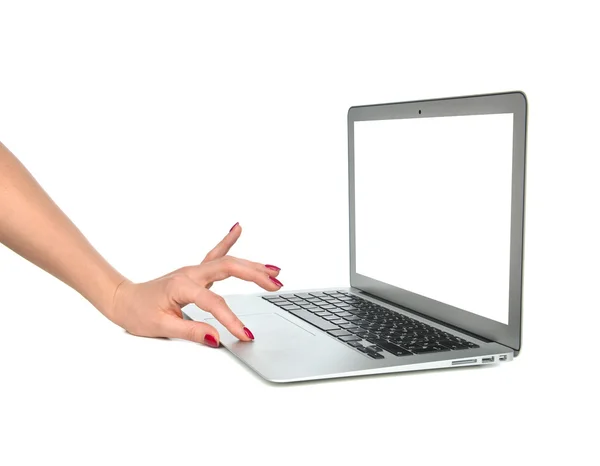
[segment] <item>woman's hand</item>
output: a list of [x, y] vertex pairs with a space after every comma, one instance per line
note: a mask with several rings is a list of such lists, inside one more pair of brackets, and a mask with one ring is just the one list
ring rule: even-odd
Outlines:
[[108, 318], [132, 334], [143, 336], [181, 338], [218, 346], [219, 336], [216, 329], [207, 324], [183, 320], [181, 308], [191, 302], [211, 313], [235, 336], [244, 341], [253, 340], [252, 334], [232, 312], [222, 298], [208, 290], [213, 282], [234, 276], [256, 283], [267, 291], [275, 291], [283, 286], [276, 278], [279, 268], [230, 257], [226, 255], [241, 234], [241, 227], [236, 223], [225, 238], [208, 254], [202, 264], [183, 268], [153, 281], [137, 284], [129, 282], [99, 254], [70, 220], [58, 207], [14, 155], [0, 143], [0, 242], [53, 275], [77, 291]]
[[229, 308], [222, 297], [209, 290], [213, 282], [223, 280], [232, 276], [254, 282], [267, 291], [278, 291], [282, 285], [275, 277], [279, 274], [279, 268], [225, 255], [241, 235], [241, 227], [236, 223], [225, 238], [209, 253], [200, 265], [184, 267], [160, 278], [147, 282], [138, 284], [125, 280], [116, 288], [112, 308], [107, 313], [107, 317], [130, 333], [138, 336], [178, 338], [189, 340], [215, 347], [219, 346], [219, 335], [216, 329], [207, 323], [183, 320], [181, 308], [191, 303], [210, 313], [236, 337], [244, 341], [254, 340], [252, 333]]

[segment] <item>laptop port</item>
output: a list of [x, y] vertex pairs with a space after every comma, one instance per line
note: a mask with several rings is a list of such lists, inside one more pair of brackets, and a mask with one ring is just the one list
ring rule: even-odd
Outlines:
[[507, 355], [500, 355], [499, 357], [499, 361], [506, 361], [507, 359]]
[[465, 360], [460, 360], [452, 361], [452, 365], [460, 365], [469, 364], [473, 364], [477, 363], [477, 359], [463, 359]]
[[492, 363], [496, 360], [495, 359], [492, 355], [492, 357], [486, 357], [482, 358], [482, 363]]

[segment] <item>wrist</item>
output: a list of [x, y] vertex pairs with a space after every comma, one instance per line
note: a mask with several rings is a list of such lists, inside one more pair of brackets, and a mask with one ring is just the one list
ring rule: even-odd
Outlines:
[[119, 299], [118, 299], [123, 293], [125, 288], [126, 288], [133, 283], [125, 277], [121, 276], [121, 279], [114, 288], [110, 297], [110, 303], [106, 309], [101, 311], [107, 318], [118, 325], [121, 325], [118, 320], [117, 315], [117, 306]]
[[115, 296], [119, 288], [124, 282], [128, 281], [124, 276], [107, 264], [107, 267], [97, 271], [90, 276], [87, 282], [86, 290], [83, 294], [85, 298], [105, 316], [111, 320], [112, 318]]

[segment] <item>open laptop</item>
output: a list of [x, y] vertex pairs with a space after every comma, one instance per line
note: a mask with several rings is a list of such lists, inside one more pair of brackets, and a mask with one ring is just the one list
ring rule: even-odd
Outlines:
[[521, 311], [527, 100], [522, 92], [506, 93], [351, 107], [348, 116], [349, 217], [350, 228], [350, 287], [225, 297], [228, 305], [255, 334], [254, 342], [240, 342], [208, 314], [191, 305], [184, 310], [189, 318], [207, 321], [219, 330], [222, 344], [244, 363], [270, 382], [284, 382], [497, 363], [513, 360], [521, 348]]

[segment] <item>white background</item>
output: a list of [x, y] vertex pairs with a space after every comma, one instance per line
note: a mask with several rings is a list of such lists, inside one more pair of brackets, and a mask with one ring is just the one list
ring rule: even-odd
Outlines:
[[[238, 220], [246, 230], [234, 254], [279, 265], [287, 289], [347, 283], [346, 111], [352, 105], [522, 89], [530, 102], [523, 353], [515, 362], [500, 366], [283, 386], [269, 386], [243, 368], [227, 352], [179, 341], [141, 339], [126, 335], [100, 315], [78, 295], [5, 249], [0, 249], [1, 322], [0, 365], [0, 464], [326, 464], [403, 463], [436, 464], [593, 463], [597, 404], [597, 362], [599, 227], [598, 75], [595, 58], [598, 39], [596, 16], [583, 2], [558, 3], [510, 2], [487, 7], [480, 2], [205, 2], [51, 2], [3, 1], [0, 5], [0, 139], [15, 152], [104, 255], [130, 279], [145, 280], [199, 259]], [[233, 280], [214, 288], [223, 293], [256, 289]]]
[[354, 122], [356, 252], [356, 273], [375, 279], [505, 324], [508, 320], [513, 130], [513, 113], [454, 117], [423, 118]]

